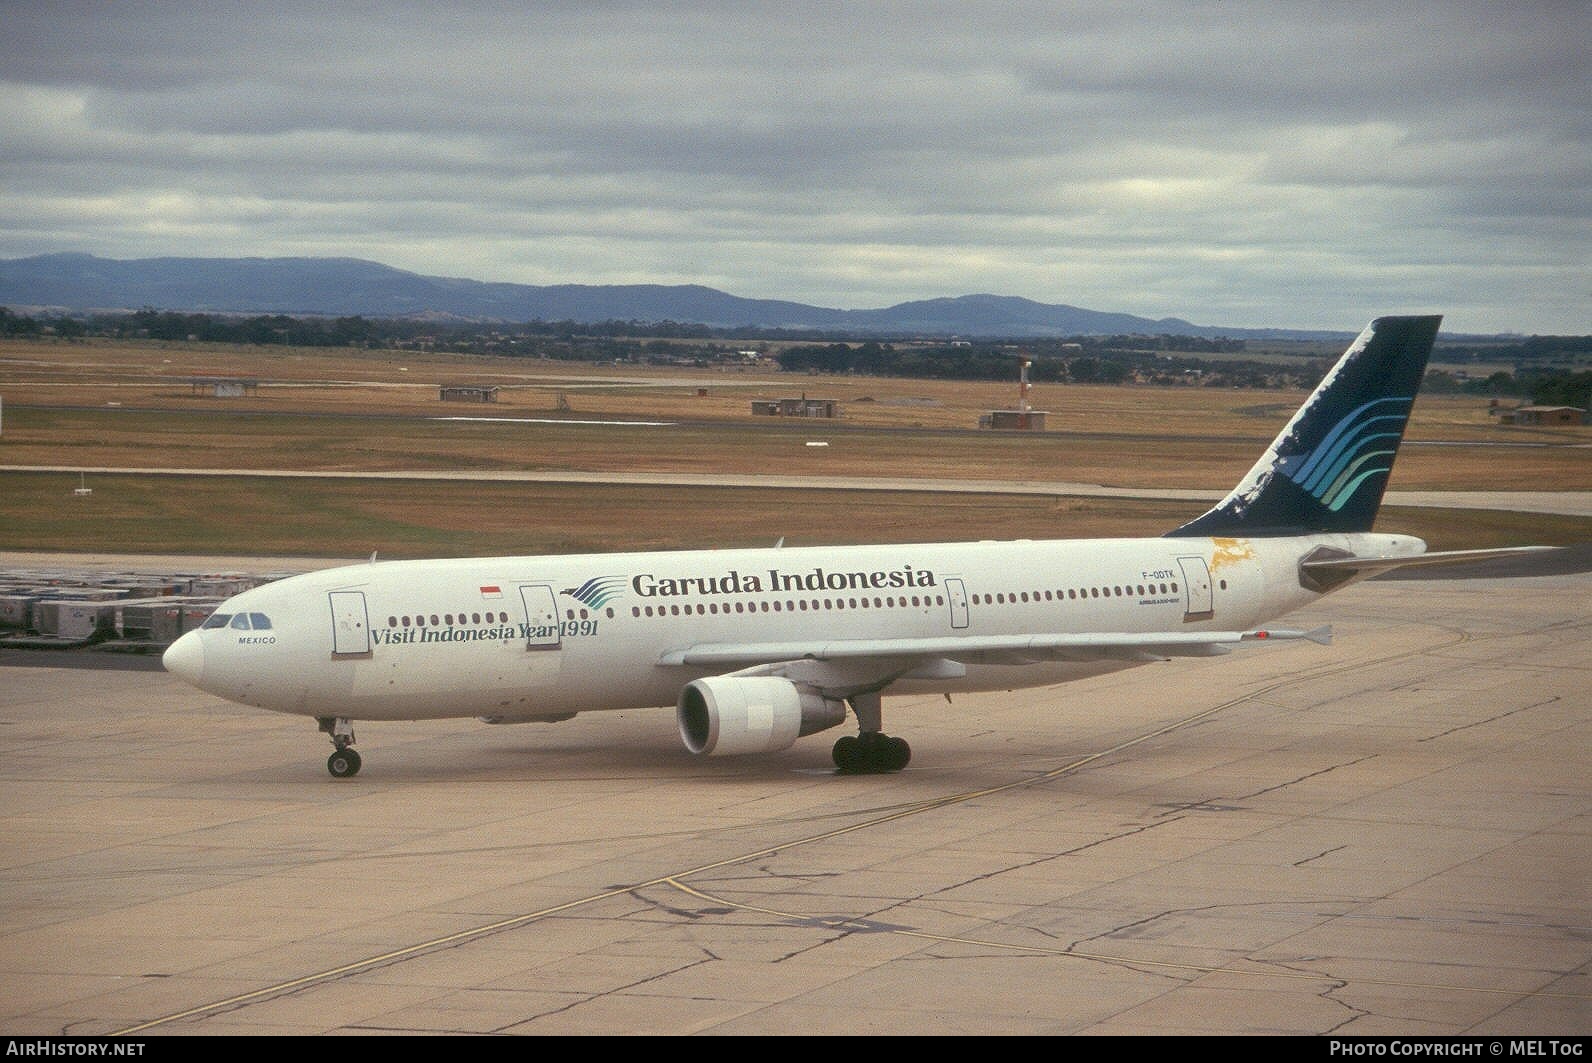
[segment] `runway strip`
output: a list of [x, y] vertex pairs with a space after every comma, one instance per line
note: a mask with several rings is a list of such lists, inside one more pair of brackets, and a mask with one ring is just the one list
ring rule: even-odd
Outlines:
[[[244, 477], [343, 480], [401, 480], [761, 488], [792, 490], [913, 491], [953, 493], [1100, 497], [1212, 502], [1224, 497], [1221, 491], [1109, 486], [1074, 482], [908, 478], [836, 477], [729, 474], [642, 473], [543, 470], [391, 471], [203, 469], [0, 465], [0, 472], [88, 475], [134, 475], [187, 477]], [[1481, 509], [1574, 516], [1592, 516], [1592, 491], [1551, 492], [1543, 491], [1389, 491], [1384, 499], [1387, 505], [1429, 508]]]

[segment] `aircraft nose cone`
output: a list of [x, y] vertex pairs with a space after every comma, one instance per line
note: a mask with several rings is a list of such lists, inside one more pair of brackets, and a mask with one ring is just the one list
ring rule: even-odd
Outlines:
[[161, 660], [165, 669], [192, 684], [198, 685], [203, 677], [204, 667], [204, 648], [198, 631], [192, 631], [183, 635], [166, 650]]

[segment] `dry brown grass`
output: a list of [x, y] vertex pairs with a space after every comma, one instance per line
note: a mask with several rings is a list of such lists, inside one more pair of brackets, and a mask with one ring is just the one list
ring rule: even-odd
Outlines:
[[[1031, 402], [1051, 414], [1044, 434], [974, 431], [980, 413], [1012, 404], [1016, 387], [978, 383], [566, 365], [525, 360], [379, 351], [333, 351], [195, 345], [0, 343], [0, 392], [9, 406], [0, 458], [5, 464], [333, 469], [541, 469], [1007, 479], [1098, 483], [1116, 486], [1227, 488], [1302, 399], [1302, 393], [1183, 388], [1050, 386], [1036, 388]], [[1587, 450], [1556, 446], [1427, 447], [1407, 446], [1395, 474], [1394, 489], [1592, 489]], [[1498, 426], [1479, 398], [1424, 397], [1416, 407], [1409, 438], [1457, 443], [1592, 443], [1592, 428], [1535, 429]], [[840, 399], [845, 408], [840, 422], [782, 420], [749, 415], [751, 398], [802, 394]], [[658, 419], [678, 422], [671, 428], [436, 422], [419, 418], [457, 416], [556, 417], [562, 395], [572, 419]], [[499, 403], [481, 406], [438, 401], [439, 383], [502, 385]], [[194, 377], [252, 377], [261, 385], [244, 399], [219, 399], [191, 386]], [[134, 409], [185, 413], [183, 417], [131, 413]], [[804, 447], [809, 439], [830, 442], [827, 448]]]

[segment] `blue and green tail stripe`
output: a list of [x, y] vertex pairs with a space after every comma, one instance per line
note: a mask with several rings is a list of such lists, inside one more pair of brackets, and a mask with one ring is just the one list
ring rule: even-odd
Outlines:
[[1334, 512], [1340, 511], [1364, 485], [1389, 474], [1413, 404], [1413, 396], [1392, 396], [1363, 404], [1338, 423], [1320, 445], [1305, 458], [1283, 458], [1278, 460], [1278, 470]]

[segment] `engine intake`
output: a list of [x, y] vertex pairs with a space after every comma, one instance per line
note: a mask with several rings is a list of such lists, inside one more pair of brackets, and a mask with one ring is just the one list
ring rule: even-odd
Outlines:
[[727, 755], [774, 752], [788, 748], [796, 739], [838, 725], [846, 718], [846, 704], [805, 690], [789, 680], [775, 677], [737, 677], [715, 676], [692, 681], [683, 690], [677, 702], [677, 718], [683, 743], [692, 754]]

